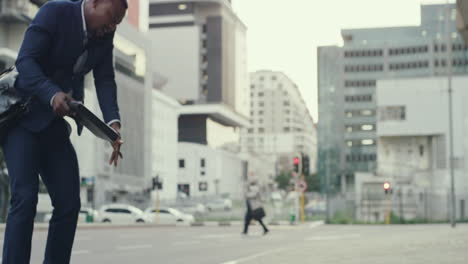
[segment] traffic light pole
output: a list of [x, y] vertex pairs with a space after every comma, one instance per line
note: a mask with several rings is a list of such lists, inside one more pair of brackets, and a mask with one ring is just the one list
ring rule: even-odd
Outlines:
[[389, 197], [388, 193], [385, 194], [386, 198], [386, 217], [385, 221], [386, 225], [390, 224], [390, 215], [391, 213], [390, 214], [391, 209], [390, 211], [391, 206]]
[[156, 204], [155, 215], [156, 213], [155, 223], [158, 224], [159, 222], [159, 210], [160, 212], [159, 208], [160, 206], [159, 194], [159, 190], [160, 189], [156, 188]]
[[[305, 194], [303, 190], [301, 190], [301, 222], [304, 223], [305, 221]], [[301, 173], [301, 180], [304, 181], [305, 179], [305, 177], [303, 173]]]

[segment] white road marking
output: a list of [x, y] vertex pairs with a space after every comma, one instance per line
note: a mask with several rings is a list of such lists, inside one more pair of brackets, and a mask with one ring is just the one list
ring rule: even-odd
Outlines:
[[123, 246], [119, 246], [115, 248], [118, 250], [123, 251], [132, 250], [141, 249], [145, 249], [152, 248], [152, 245], [146, 244], [144, 245], [135, 245]]
[[252, 260], [257, 258], [275, 253], [278, 253], [286, 250], [286, 248], [280, 248], [278, 249], [270, 250], [266, 251], [253, 255], [242, 258], [236, 260], [220, 263], [223, 264], [238, 264]]
[[92, 253], [88, 250], [76, 250], [78, 251], [74, 251], [73, 250], [72, 255], [79, 255], [88, 254]]
[[229, 234], [208, 234], [210, 235], [204, 235], [199, 237], [202, 239], [215, 239], [224, 238], [235, 237], [239, 235]]
[[324, 224], [324, 221], [314, 221], [316, 222], [312, 222], [309, 226], [311, 228], [315, 228], [320, 226]]
[[202, 242], [198, 241], [185, 241], [183, 242], [175, 242], [171, 245], [176, 246], [192, 245], [199, 244]]

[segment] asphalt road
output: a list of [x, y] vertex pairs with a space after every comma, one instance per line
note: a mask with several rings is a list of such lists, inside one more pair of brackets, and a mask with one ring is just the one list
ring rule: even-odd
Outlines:
[[[468, 225], [459, 225], [455, 230], [446, 225], [367, 226], [343, 226], [307, 224], [302, 226], [273, 226], [270, 234], [262, 236], [259, 226], [252, 226], [250, 235], [245, 237], [240, 234], [241, 226], [223, 227], [170, 227], [126, 228], [87, 230], [79, 230], [76, 237], [72, 260], [76, 264], [110, 263], [117, 264], [142, 264], [146, 263], [179, 264], [258, 264], [317, 263], [349, 264], [408, 263], [420, 264], [433, 263], [468, 264]], [[32, 264], [41, 263], [47, 233], [39, 231], [34, 234], [33, 243]], [[0, 247], [2, 244], [3, 233], [0, 233]]]

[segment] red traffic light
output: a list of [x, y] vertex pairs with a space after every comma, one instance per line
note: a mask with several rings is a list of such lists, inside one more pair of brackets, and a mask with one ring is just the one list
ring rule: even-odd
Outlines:
[[299, 163], [299, 158], [298, 157], [294, 157], [293, 161], [294, 165], [298, 165]]
[[391, 186], [389, 182], [385, 181], [387, 182], [384, 182], [383, 187], [385, 191], [386, 189], [386, 191], [390, 189]]

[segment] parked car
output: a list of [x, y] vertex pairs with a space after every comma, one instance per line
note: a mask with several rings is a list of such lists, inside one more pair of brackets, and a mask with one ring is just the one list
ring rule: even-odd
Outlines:
[[[82, 207], [80, 210], [78, 217], [78, 223], [84, 223], [88, 222], [87, 220], [88, 216], [92, 216], [92, 222], [100, 222], [99, 214], [98, 211], [91, 208], [86, 207]], [[45, 214], [43, 222], [48, 222], [51, 220], [52, 216], [52, 212]]]
[[321, 214], [325, 214], [326, 210], [326, 202], [322, 200], [312, 200], [306, 205], [304, 209], [306, 215]]
[[206, 207], [203, 204], [199, 203], [184, 201], [185, 202], [175, 204], [172, 208], [175, 208], [187, 214], [191, 214], [195, 216], [201, 216], [205, 214], [207, 210], [206, 211]]
[[221, 199], [215, 199], [206, 203], [205, 206], [208, 211], [222, 211], [222, 210], [226, 211], [230, 211], [232, 208], [232, 200], [228, 199], [223, 199], [219, 198]]
[[104, 223], [117, 223], [122, 224], [141, 223], [150, 222], [145, 216], [143, 211], [133, 206], [124, 204], [113, 204], [109, 205], [102, 206], [99, 212], [99, 220]]
[[154, 208], [149, 208], [145, 210], [145, 217], [149, 222], [154, 223], [165, 224], [186, 223], [190, 224], [196, 221], [193, 215], [189, 214], [182, 213], [182, 212], [176, 209], [172, 208], [160, 208], [156, 219], [156, 209]]

